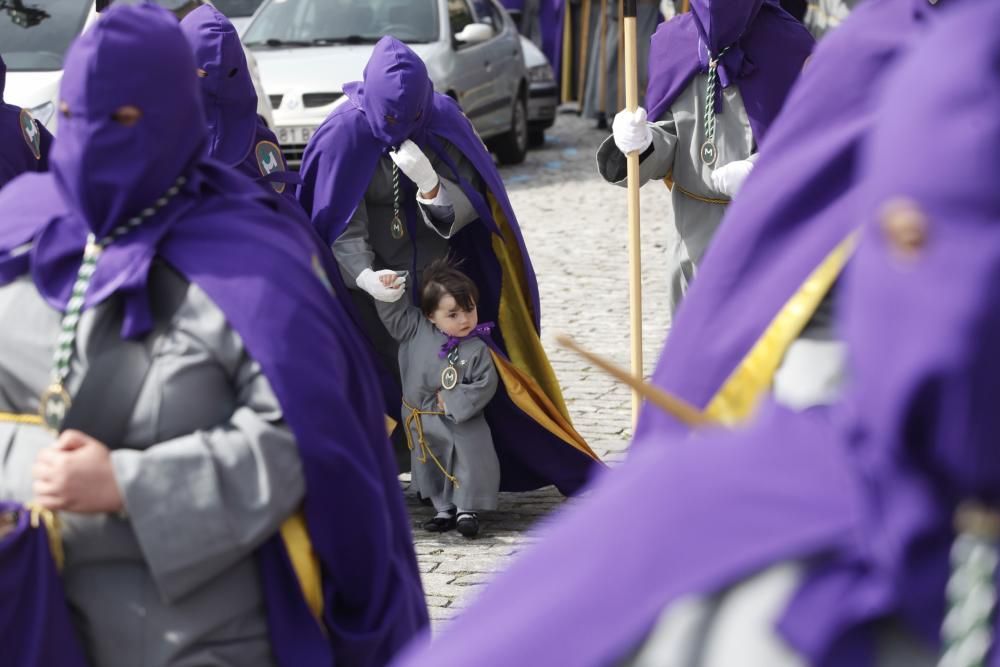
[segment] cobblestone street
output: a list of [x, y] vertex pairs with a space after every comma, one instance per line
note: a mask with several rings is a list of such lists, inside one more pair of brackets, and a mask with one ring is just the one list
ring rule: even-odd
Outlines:
[[[545, 147], [531, 151], [522, 166], [501, 169], [538, 277], [541, 292], [543, 341], [562, 386], [576, 428], [600, 456], [612, 464], [623, 456], [631, 434], [629, 391], [572, 353], [555, 345], [555, 334], [568, 333], [584, 346], [626, 367], [629, 363], [628, 269], [626, 191], [607, 184], [596, 173], [594, 152], [607, 133], [594, 129], [594, 122], [562, 114], [547, 134]], [[434, 513], [408, 495], [418, 557], [433, 625], [436, 630], [471, 602], [480, 586], [509, 564], [513, 556], [545, 531], [543, 518], [558, 509], [565, 499], [552, 487], [531, 493], [501, 494], [499, 510], [482, 514], [482, 532], [476, 540], [467, 540], [453, 531], [443, 535], [424, 532], [419, 525]], [[661, 185], [652, 182], [642, 190], [642, 225], [644, 301], [644, 362], [647, 376], [655, 365], [668, 322], [664, 285], [664, 257], [671, 235], [669, 192]]]

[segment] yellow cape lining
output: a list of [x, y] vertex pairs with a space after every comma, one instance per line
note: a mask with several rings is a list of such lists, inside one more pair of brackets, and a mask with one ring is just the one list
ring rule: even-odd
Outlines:
[[798, 290], [786, 303], [765, 331], [711, 400], [705, 410], [707, 416], [724, 424], [734, 425], [750, 417], [765, 392], [770, 388], [775, 374], [788, 348], [800, 334], [842, 271], [853, 251], [856, 239], [853, 233], [838, 245], [813, 272]]

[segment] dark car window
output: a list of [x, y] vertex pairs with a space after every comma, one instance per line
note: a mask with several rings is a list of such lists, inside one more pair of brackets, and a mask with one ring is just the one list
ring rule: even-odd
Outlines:
[[29, 6], [19, 1], [0, 2], [5, 11], [0, 14], [0, 52], [8, 69], [12, 71], [62, 70], [65, 53], [73, 39], [80, 33], [92, 4], [91, 0], [32, 0]]
[[495, 7], [490, 0], [472, 0], [473, 9], [474, 9], [477, 21], [491, 26], [496, 34], [501, 32], [503, 27], [503, 22], [501, 17], [496, 11]]
[[244, 42], [250, 47], [267, 47], [324, 45], [340, 43], [373, 43], [385, 35], [391, 35], [407, 43], [426, 43], [438, 41], [438, 23], [437, 0], [268, 0], [244, 34]]
[[232, 18], [247, 17], [251, 16], [261, 4], [263, 0], [213, 0], [213, 3], [218, 10], [228, 17]]
[[468, 25], [475, 22], [474, 17], [466, 1], [467, 0], [448, 0], [449, 21], [452, 35], [458, 34]]

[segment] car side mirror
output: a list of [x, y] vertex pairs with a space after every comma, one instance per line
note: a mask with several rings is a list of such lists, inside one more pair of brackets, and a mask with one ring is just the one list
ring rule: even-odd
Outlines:
[[494, 32], [492, 27], [488, 25], [480, 23], [470, 23], [463, 28], [459, 33], [455, 34], [455, 41], [461, 44], [475, 44], [487, 41], [494, 37]]

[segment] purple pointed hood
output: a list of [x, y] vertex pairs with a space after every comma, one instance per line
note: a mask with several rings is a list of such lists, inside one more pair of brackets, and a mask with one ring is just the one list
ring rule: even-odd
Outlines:
[[[89, 228], [100, 238], [160, 198], [186, 167], [204, 153], [207, 135], [192, 55], [185, 42], [155, 27], [175, 20], [172, 14], [148, 5], [139, 5], [136, 10], [150, 26], [138, 26], [131, 21], [136, 17], [113, 11], [105, 14], [95, 28], [86, 32], [69, 47], [60, 92], [60, 134], [51, 154], [51, 167], [65, 200], [82, 215]], [[125, 106], [137, 107], [142, 117], [129, 128], [111, 118], [116, 111]], [[161, 89], [176, 91], [171, 97], [162, 96]]]
[[663, 23], [652, 37], [650, 49], [650, 72], [646, 98], [650, 119], [659, 119], [699, 72], [707, 72], [710, 58], [716, 57], [725, 49], [718, 70], [720, 85], [717, 89], [716, 102], [718, 109], [723, 89], [735, 84], [739, 88], [756, 143], [761, 143], [814, 46], [814, 40], [805, 28], [780, 7], [775, 0], [693, 0], [691, 11]]
[[433, 97], [433, 86], [424, 63], [414, 52], [397, 39], [387, 36], [377, 43], [363, 74], [363, 81], [345, 85], [345, 93], [363, 112], [375, 138], [387, 147], [396, 147], [426, 127], [432, 111]]
[[238, 165], [245, 160], [251, 151], [255, 138], [257, 118], [257, 97], [239, 35], [229, 20], [211, 5], [204, 5], [189, 13], [179, 24], [193, 51], [210, 137], [209, 152], [212, 157], [232, 166]]

